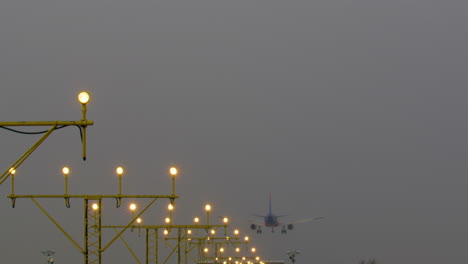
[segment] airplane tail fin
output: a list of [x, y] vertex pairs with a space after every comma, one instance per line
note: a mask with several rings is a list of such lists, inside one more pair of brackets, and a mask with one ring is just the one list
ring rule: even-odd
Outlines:
[[269, 195], [269, 213], [271, 216], [272, 212], [271, 199], [271, 192]]

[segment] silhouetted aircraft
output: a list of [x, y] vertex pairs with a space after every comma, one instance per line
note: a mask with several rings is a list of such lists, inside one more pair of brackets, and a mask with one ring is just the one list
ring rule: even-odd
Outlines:
[[288, 229], [289, 230], [293, 230], [295, 224], [308, 222], [311, 221], [318, 220], [323, 218], [325, 217], [318, 217], [307, 219], [295, 221], [287, 223], [283, 223], [278, 220], [278, 218], [286, 216], [287, 215], [275, 215], [272, 211], [271, 199], [271, 195], [270, 193], [269, 202], [269, 210], [267, 215], [254, 215], [254, 216], [263, 218], [265, 220], [262, 222], [250, 221], [253, 223], [249, 226], [252, 230], [256, 230], [257, 234], [261, 234], [262, 232], [262, 227], [269, 228], [271, 228], [271, 232], [274, 233], [274, 228], [277, 227], [282, 227], [281, 232], [282, 234], [286, 234]]

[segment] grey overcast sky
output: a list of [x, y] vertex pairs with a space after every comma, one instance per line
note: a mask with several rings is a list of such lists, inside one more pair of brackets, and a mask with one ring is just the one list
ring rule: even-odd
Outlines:
[[[302, 250], [297, 263], [345, 264], [373, 257], [381, 263], [466, 263], [468, 236], [468, 140], [467, 107], [468, 51], [468, 2], [460, 0], [306, 0], [165, 1], [147, 0], [2, 0], [0, 4], [0, 112], [2, 121], [43, 120], [79, 120], [81, 111], [75, 97], [80, 90], [88, 90], [92, 96], [87, 115], [96, 124], [88, 129], [88, 162], [81, 161], [79, 134], [76, 128], [58, 129], [18, 170], [16, 193], [21, 194], [59, 194], [63, 192], [62, 165], [71, 166], [70, 192], [77, 194], [114, 194], [118, 190], [114, 168], [120, 164], [127, 170], [122, 183], [124, 192], [135, 194], [170, 194], [170, 181], [166, 171], [170, 165], [179, 165], [181, 173], [177, 180], [176, 223], [190, 223], [193, 216], [201, 216], [203, 203], [212, 202], [215, 214], [232, 216], [233, 225], [252, 236], [252, 242], [264, 258], [286, 260], [286, 250]], [[40, 250], [49, 249], [57, 250], [56, 263], [82, 264], [82, 256], [29, 200], [18, 200], [14, 210], [7, 199], [10, 189], [7, 182], [1, 187], [0, 263], [46, 263]], [[275, 213], [288, 215], [285, 221], [326, 215], [324, 220], [300, 225], [286, 236], [268, 233], [258, 236], [248, 229], [252, 214], [266, 214], [270, 192]], [[81, 200], [73, 200], [71, 209], [66, 209], [62, 201], [40, 201], [81, 244], [82, 236]], [[0, 169], [4, 171], [38, 136], [25, 136], [1, 130]], [[104, 255], [104, 263], [134, 263], [118, 240]], [[115, 209], [113, 201], [105, 201], [111, 215], [102, 219], [108, 223], [124, 223], [130, 216], [125, 208]], [[147, 217], [147, 222], [162, 223], [166, 201], [160, 201]], [[144, 239], [128, 233], [130, 244], [141, 254]]]

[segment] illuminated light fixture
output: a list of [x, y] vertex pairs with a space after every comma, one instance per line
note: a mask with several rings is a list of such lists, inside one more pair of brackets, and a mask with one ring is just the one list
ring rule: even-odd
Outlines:
[[172, 166], [169, 170], [169, 171], [172, 176], [176, 176], [178, 173], [178, 172], [177, 168], [173, 167]]
[[83, 103], [83, 105], [88, 103], [90, 99], [90, 97], [89, 93], [88, 93], [84, 91], [78, 94], [78, 100], [82, 105]]
[[124, 173], [124, 169], [123, 168], [119, 166], [119, 167], [116, 168], [116, 173], [120, 176]]
[[93, 203], [95, 204], [92, 204], [92, 209], [96, 211], [100, 208], [99, 207], [97, 203]]
[[169, 211], [173, 211], [174, 209], [174, 205], [173, 204], [169, 204], [167, 208], [168, 208]]
[[62, 172], [64, 175], [68, 175], [70, 173], [70, 169], [68, 167], [64, 167], [62, 168]]

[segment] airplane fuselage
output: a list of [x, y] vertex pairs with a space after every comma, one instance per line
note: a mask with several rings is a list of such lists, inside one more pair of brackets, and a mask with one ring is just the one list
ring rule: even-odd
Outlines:
[[279, 224], [278, 220], [276, 215], [271, 214], [267, 214], [269, 215], [264, 216], [264, 225], [267, 227], [277, 227]]

